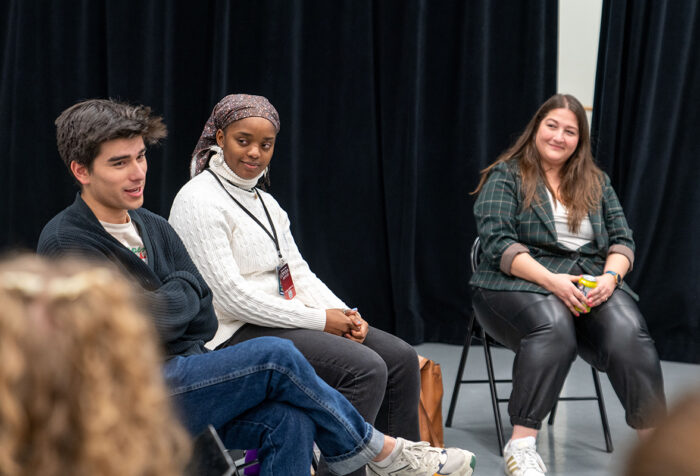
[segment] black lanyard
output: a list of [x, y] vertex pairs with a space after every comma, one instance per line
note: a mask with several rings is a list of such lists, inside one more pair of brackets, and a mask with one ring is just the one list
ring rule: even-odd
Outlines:
[[255, 188], [252, 190], [260, 200], [271, 228], [272, 232], [269, 231], [257, 218], [257, 217], [235, 198], [224, 186], [220, 178], [210, 169], [206, 169], [207, 172], [211, 173], [223, 189], [235, 203], [259, 225], [273, 241], [277, 251], [278, 256], [282, 261], [282, 256], [276, 231], [267, 208], [264, 203], [261, 196]]

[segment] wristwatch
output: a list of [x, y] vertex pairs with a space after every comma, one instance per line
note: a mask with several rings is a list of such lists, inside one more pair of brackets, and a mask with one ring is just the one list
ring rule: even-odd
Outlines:
[[622, 276], [618, 273], [614, 271], [610, 270], [608, 270], [604, 272], [606, 273], [604, 274], [609, 274], [613, 276], [615, 279], [616, 285], [617, 287], [621, 286], [621, 285], [623, 281]]

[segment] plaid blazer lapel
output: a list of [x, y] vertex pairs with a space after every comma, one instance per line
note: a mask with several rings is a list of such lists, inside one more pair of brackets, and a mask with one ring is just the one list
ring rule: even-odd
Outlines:
[[557, 242], [557, 236], [554, 222], [553, 211], [546, 187], [542, 181], [538, 182], [536, 191], [537, 199], [531, 206], [544, 225], [546, 229], [550, 234], [553, 241]]
[[602, 210], [599, 206], [593, 213], [589, 213], [589, 219], [591, 223], [593, 230], [596, 244], [598, 249], [607, 248], [608, 244], [607, 242], [606, 235], [604, 232], [604, 226], [603, 221]]

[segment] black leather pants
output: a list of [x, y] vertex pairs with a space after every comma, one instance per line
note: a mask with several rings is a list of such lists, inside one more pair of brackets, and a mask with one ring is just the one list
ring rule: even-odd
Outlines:
[[575, 317], [557, 296], [528, 292], [494, 291], [479, 288], [474, 288], [473, 303], [478, 321], [490, 336], [516, 353], [513, 369], [513, 387], [508, 407], [511, 423], [537, 429], [556, 401], [570, 367], [577, 354], [600, 371], [607, 373], [611, 383], [625, 410], [627, 423], [633, 428], [641, 429], [655, 426], [655, 417], [665, 412], [665, 400], [660, 362], [655, 347], [636, 302], [624, 291], [616, 290], [607, 302], [592, 309], [590, 313]]

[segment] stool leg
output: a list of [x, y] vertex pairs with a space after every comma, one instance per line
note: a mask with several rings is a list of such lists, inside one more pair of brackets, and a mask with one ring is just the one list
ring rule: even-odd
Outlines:
[[455, 409], [461, 385], [461, 381], [463, 377], [463, 373], [470, 347], [474, 325], [474, 315], [473, 312], [468, 321], [467, 332], [466, 338], [463, 347], [453, 390], [448, 411], [447, 418], [445, 424], [446, 427], [451, 427]]
[[482, 327], [481, 332], [481, 336], [484, 348], [485, 357], [489, 383], [495, 421], [496, 425], [496, 429], [499, 447], [499, 454], [503, 457], [503, 449], [505, 445], [503, 430], [496, 386], [490, 347], [485, 332]]
[[613, 447], [610, 432], [601, 386], [597, 370], [593, 367], [591, 367], [592, 371], [594, 384], [601, 418], [606, 446], [606, 450], [609, 454], [613, 451]]

